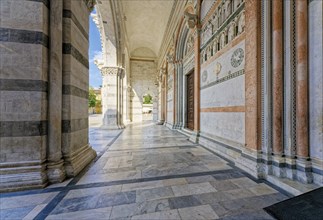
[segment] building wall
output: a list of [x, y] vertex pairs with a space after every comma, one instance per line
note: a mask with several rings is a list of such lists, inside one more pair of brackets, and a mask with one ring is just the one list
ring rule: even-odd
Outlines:
[[142, 122], [142, 111], [143, 97], [145, 94], [149, 94], [153, 97], [158, 96], [157, 86], [155, 85], [156, 75], [157, 70], [156, 69], [156, 64], [152, 61], [131, 60], [131, 77], [130, 81], [132, 92], [131, 96], [132, 122]]
[[244, 110], [245, 106], [245, 97], [244, 93], [245, 89], [244, 72], [244, 59], [243, 57], [239, 65], [231, 58], [235, 58], [237, 53], [244, 57], [244, 40], [237, 45], [228, 48], [228, 51], [201, 67], [201, 135], [210, 136], [216, 138], [220, 138], [234, 142], [243, 145], [245, 142]]

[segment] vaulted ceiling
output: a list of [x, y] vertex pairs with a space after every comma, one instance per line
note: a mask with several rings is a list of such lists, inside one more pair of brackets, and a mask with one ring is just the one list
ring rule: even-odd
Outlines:
[[156, 57], [158, 55], [159, 51], [170, 15], [172, 8], [174, 0], [121, 0], [121, 2], [126, 20], [125, 22], [126, 30], [128, 37], [128, 44], [130, 48], [130, 53], [134, 51], [139, 48], [148, 48], [155, 53]]

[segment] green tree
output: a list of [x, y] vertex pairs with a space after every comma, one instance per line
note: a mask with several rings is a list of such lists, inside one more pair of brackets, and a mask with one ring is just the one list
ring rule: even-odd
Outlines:
[[152, 96], [148, 94], [144, 96], [144, 99], [143, 104], [153, 104], [152, 100]]
[[92, 108], [96, 106], [96, 101], [97, 103], [96, 96], [96, 95], [93, 88], [91, 86], [89, 89], [89, 93], [88, 106]]

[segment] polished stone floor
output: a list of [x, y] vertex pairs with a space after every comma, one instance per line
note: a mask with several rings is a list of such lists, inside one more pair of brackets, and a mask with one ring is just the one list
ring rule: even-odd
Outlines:
[[97, 125], [91, 125], [90, 132], [90, 142], [98, 153], [97, 159], [88, 168], [75, 178], [59, 184], [52, 185], [44, 189], [12, 193], [1, 194], [0, 207], [0, 219], [114, 219], [253, 219], [273, 219], [262, 208], [288, 198], [265, 183], [251, 178], [228, 162], [201, 146], [191, 143], [184, 135], [161, 126], [155, 125], [151, 122], [147, 122], [140, 124], [132, 124], [122, 131], [113, 131], [101, 130]]

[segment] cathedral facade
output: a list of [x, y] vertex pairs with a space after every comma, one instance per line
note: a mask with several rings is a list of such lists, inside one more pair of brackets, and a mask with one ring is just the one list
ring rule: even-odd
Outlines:
[[[102, 58], [95, 61], [102, 74], [102, 100], [103, 104], [102, 127], [106, 129], [123, 129], [130, 123], [140, 122], [146, 117], [142, 110], [144, 96], [152, 96], [152, 119], [158, 124], [185, 134], [191, 141], [206, 147], [256, 178], [266, 180], [291, 192], [295, 191], [293, 183], [323, 185], [323, 78], [322, 69], [323, 45], [322, 24], [323, 4], [322, 0], [260, 0], [201, 0], [167, 1], [153, 12], [140, 12], [141, 7], [149, 7], [151, 3], [139, 3], [135, 1], [73, 0], [54, 1], [22, 0], [17, 1], [3, 0], [1, 4], [0, 40], [1, 70], [0, 80], [1, 104], [0, 128], [1, 146], [0, 168], [1, 172], [1, 191], [8, 191], [43, 187], [50, 183], [61, 182], [67, 177], [73, 177], [95, 158], [96, 154], [88, 142], [88, 125], [87, 92], [89, 84], [89, 60], [88, 56], [89, 34], [89, 15], [95, 22], [101, 34]], [[154, 19], [153, 27], [146, 25], [149, 19]]]

